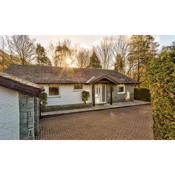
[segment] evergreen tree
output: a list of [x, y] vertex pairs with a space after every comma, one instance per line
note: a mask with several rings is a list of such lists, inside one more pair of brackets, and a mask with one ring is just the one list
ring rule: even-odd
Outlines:
[[71, 41], [69, 40], [64, 40], [63, 42], [59, 41], [57, 45], [55, 50], [54, 65], [58, 67], [65, 67], [69, 66], [66, 61], [67, 58], [71, 59], [72, 64], [74, 60], [73, 59], [73, 54], [74, 50], [71, 47]]
[[37, 64], [42, 65], [51, 65], [51, 62], [47, 56], [46, 57], [45, 49], [42, 45], [41, 47], [41, 44], [37, 44], [36, 51], [36, 56], [37, 54], [36, 58]]
[[143, 83], [141, 85], [145, 87], [148, 86], [147, 72], [148, 70], [148, 64], [153, 57], [155, 57], [156, 53], [157, 44], [158, 43], [154, 42], [154, 37], [150, 35], [133, 35], [131, 38], [131, 40], [129, 46], [128, 62], [129, 68], [128, 75], [136, 79], [139, 83]]
[[116, 71], [121, 73], [124, 74], [125, 72], [125, 61], [123, 57], [122, 58], [121, 54], [117, 54], [116, 59], [114, 66], [114, 70], [116, 70]]
[[7, 41], [5, 37], [6, 36], [1, 36], [0, 39], [0, 71], [4, 71], [6, 69], [12, 64], [20, 64], [21, 62], [21, 60], [17, 57], [13, 56], [15, 55], [10, 55], [8, 52], [8, 48]]
[[90, 62], [88, 68], [102, 68], [100, 61], [95, 51], [93, 50], [92, 56], [90, 58]]

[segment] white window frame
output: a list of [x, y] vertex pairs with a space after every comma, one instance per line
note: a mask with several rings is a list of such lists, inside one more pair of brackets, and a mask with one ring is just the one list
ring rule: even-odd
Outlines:
[[[126, 93], [125, 89], [125, 85], [124, 84], [122, 85], [117, 85], [117, 94], [125, 94]], [[119, 88], [122, 87], [123, 87], [124, 91], [123, 92], [119, 92]]]
[[[60, 97], [60, 86], [58, 85], [52, 85], [48, 86], [48, 97], [51, 98], [55, 98]], [[59, 94], [57, 95], [50, 95], [49, 92], [49, 88], [58, 88], [59, 92]]]
[[[83, 83], [82, 85], [81, 83], [82, 87], [81, 89], [76, 89], [74, 88], [76, 84], [74, 84], [73, 87], [73, 92], [78, 92], [83, 90]], [[78, 84], [78, 83], [77, 82], [77, 84]]]

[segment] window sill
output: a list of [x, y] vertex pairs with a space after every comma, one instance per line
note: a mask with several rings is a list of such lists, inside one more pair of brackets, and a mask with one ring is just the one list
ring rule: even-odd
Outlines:
[[117, 94], [122, 95], [120, 94], [125, 94], [125, 92], [118, 92]]
[[61, 96], [59, 95], [55, 95], [51, 96], [48, 96], [48, 98], [61, 98]]
[[82, 89], [77, 89], [73, 90], [73, 92], [80, 92], [84, 90]]

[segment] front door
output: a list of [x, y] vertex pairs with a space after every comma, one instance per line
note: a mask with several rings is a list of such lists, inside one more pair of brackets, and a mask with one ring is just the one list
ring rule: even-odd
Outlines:
[[95, 103], [98, 104], [102, 103], [106, 103], [106, 88], [105, 84], [96, 84], [95, 87]]

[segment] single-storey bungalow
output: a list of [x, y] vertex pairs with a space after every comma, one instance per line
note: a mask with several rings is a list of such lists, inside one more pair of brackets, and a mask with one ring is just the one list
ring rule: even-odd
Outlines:
[[82, 97], [82, 91], [88, 91], [90, 95], [88, 99], [87, 104], [91, 105], [104, 104], [108, 103], [112, 105], [114, 103], [126, 101], [130, 101], [134, 100], [134, 88], [138, 82], [124, 75], [113, 70], [94, 69], [86, 68], [61, 68], [48, 66], [30, 65], [12, 65], [5, 71], [8, 73], [21, 78], [43, 86], [47, 95], [47, 106], [65, 106], [79, 106], [83, 105]]
[[39, 130], [39, 100], [38, 98], [39, 94], [44, 90], [38, 85], [33, 83], [6, 73], [0, 73], [0, 139], [7, 140], [30, 139], [34, 139], [36, 134], [38, 134]]

